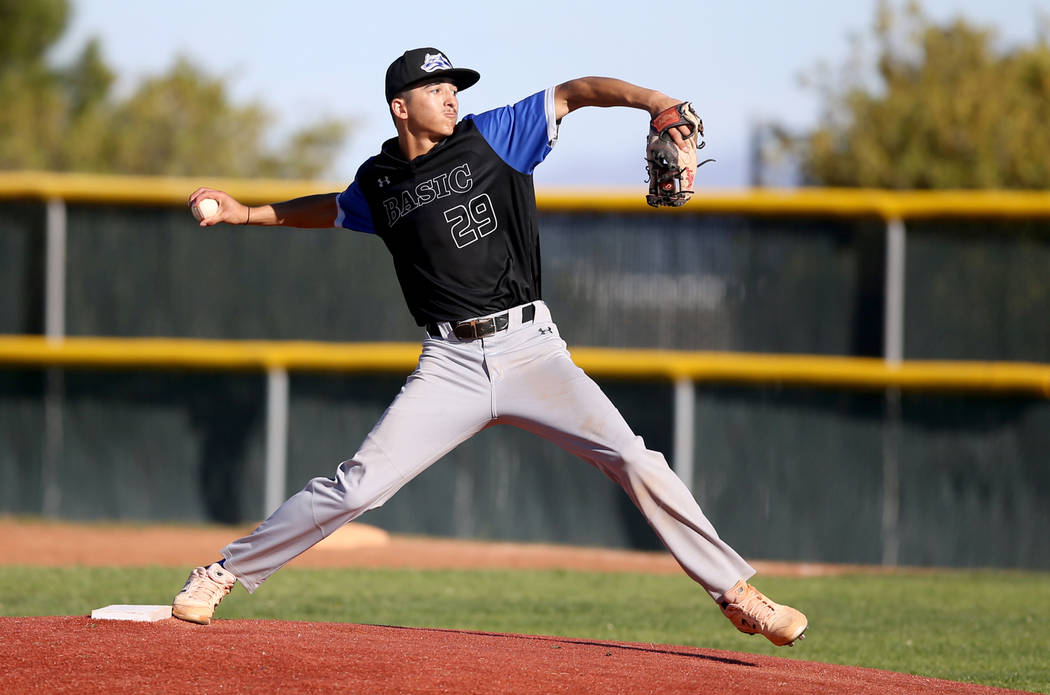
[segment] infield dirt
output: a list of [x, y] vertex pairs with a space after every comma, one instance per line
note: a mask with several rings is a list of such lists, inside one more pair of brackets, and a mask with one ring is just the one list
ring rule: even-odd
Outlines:
[[[612, 572], [620, 571], [666, 574], [675, 574], [683, 571], [668, 553], [573, 547], [545, 544], [525, 544], [398, 536], [355, 521], [291, 562], [289, 566], [326, 568], [353, 567], [444, 569], [559, 569]], [[183, 526], [108, 524], [79, 524], [0, 518], [0, 563], [45, 566], [168, 566], [189, 568], [219, 559], [219, 549], [232, 540], [250, 532], [255, 526]], [[878, 567], [803, 563], [754, 562], [755, 567], [761, 575], [808, 576], [863, 572], [892, 572]]]

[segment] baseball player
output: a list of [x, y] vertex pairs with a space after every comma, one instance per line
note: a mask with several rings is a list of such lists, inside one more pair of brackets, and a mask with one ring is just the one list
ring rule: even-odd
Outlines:
[[200, 222], [324, 228], [336, 226], [377, 236], [388, 247], [409, 310], [424, 333], [419, 364], [353, 457], [339, 465], [333, 477], [312, 479], [249, 535], [222, 548], [219, 562], [195, 568], [173, 603], [173, 616], [207, 625], [217, 605], [238, 581], [251, 593], [276, 570], [364, 512], [379, 507], [407, 483], [463, 441], [489, 426], [507, 423], [538, 434], [597, 467], [623, 488], [685, 572], [702, 586], [741, 632], [763, 635], [777, 645], [791, 645], [809, 626], [803, 613], [770, 600], [746, 582], [756, 571], [720, 538], [688, 490], [658, 452], [647, 450], [600, 388], [573, 363], [547, 305], [542, 301], [537, 216], [532, 173], [554, 147], [562, 118], [584, 106], [626, 106], [651, 113], [651, 137], [673, 143], [686, 165], [672, 167], [674, 182], [659, 171], [649, 197], [676, 206], [691, 194], [700, 124], [688, 106], [661, 93], [611, 78], [585, 77], [547, 88], [511, 105], [459, 118], [458, 92], [475, 84], [481, 76], [473, 70], [454, 67], [443, 52], [427, 47], [407, 51], [387, 68], [385, 96], [397, 133], [363, 164], [346, 190], [249, 208], [222, 191], [201, 187], [188, 198], [191, 208], [207, 197], [219, 202], [218, 211]]

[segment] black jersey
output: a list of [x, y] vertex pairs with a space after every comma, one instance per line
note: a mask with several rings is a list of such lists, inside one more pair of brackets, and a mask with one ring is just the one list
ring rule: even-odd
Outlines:
[[486, 315], [541, 298], [540, 259], [536, 206], [532, 170], [549, 152], [556, 138], [552, 88], [515, 104], [462, 119], [451, 136], [411, 162], [404, 159], [396, 138], [384, 143], [380, 153], [363, 163], [353, 182], [339, 197], [338, 226], [377, 234], [389, 249], [408, 308], [419, 325]]

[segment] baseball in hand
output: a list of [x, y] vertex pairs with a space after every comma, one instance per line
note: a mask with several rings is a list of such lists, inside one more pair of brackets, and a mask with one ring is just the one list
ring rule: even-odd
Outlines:
[[192, 215], [199, 221], [209, 218], [216, 214], [219, 209], [219, 205], [216, 200], [209, 198], [203, 198], [196, 205], [192, 207]]

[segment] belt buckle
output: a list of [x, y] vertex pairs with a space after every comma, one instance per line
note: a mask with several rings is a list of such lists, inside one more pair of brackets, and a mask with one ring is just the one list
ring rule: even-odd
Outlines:
[[486, 324], [491, 323], [491, 320], [470, 320], [455, 324], [453, 328], [453, 333], [462, 340], [471, 340], [485, 337], [495, 332], [494, 330], [489, 330]]
[[472, 321], [474, 332], [476, 338], [483, 338], [493, 335], [497, 332], [496, 323], [494, 318], [489, 318], [485, 319]]
[[453, 326], [453, 334], [462, 340], [467, 340], [483, 338], [490, 336], [507, 327], [509, 323], [506, 313], [502, 316], [471, 320], [458, 323]]

